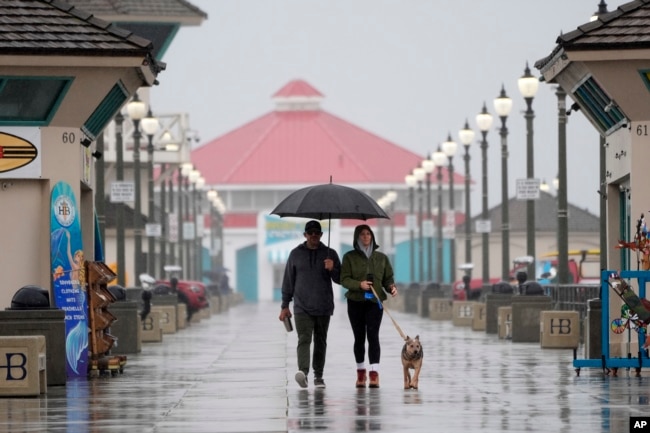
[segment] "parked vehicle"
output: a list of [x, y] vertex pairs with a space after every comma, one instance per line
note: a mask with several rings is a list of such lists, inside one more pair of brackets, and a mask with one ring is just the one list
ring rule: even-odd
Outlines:
[[[202, 282], [190, 280], [182, 280], [178, 280], [177, 288], [178, 292], [187, 299], [188, 308], [192, 308], [197, 311], [201, 309], [209, 306], [209, 298], [206, 287]], [[168, 265], [165, 269], [168, 278], [164, 280], [157, 280], [153, 289], [154, 295], [159, 294], [172, 294], [170, 279], [177, 276], [181, 272], [181, 267]]]
[[[598, 284], [600, 281], [600, 249], [583, 249], [581, 250], [568, 250], [568, 268], [571, 279], [570, 283], [583, 284]], [[541, 255], [536, 266], [538, 281], [542, 284], [557, 284], [558, 251], [546, 253]]]
[[[517, 284], [516, 276], [517, 272], [526, 270], [527, 266], [535, 259], [529, 256], [521, 256], [523, 257], [518, 257], [513, 260], [513, 266], [509, 272], [509, 279], [508, 283], [513, 284]], [[483, 280], [479, 277], [470, 279], [469, 294], [469, 300], [476, 300], [481, 296], [483, 285]], [[467, 300], [467, 293], [464, 280], [453, 282], [452, 287], [452, 296], [453, 300]], [[494, 277], [489, 280], [490, 286], [499, 282], [504, 281], [500, 278]], [[459, 267], [462, 270], [466, 270], [470, 269], [466, 264]]]
[[[600, 280], [600, 249], [582, 249], [580, 250], [568, 250], [569, 259], [568, 268], [572, 283], [585, 284], [598, 284]], [[535, 266], [535, 279], [541, 284], [552, 284], [557, 283], [558, 251], [541, 254]], [[517, 272], [526, 270], [531, 258], [527, 255], [513, 260], [513, 268], [509, 271], [510, 284], [517, 284], [516, 277]], [[482, 292], [483, 282], [481, 278], [472, 278], [470, 281], [469, 300], [474, 300], [479, 298]], [[452, 299], [457, 300], [466, 300], [465, 283], [461, 280], [452, 284]], [[489, 283], [491, 285], [500, 282], [501, 278], [490, 278]]]

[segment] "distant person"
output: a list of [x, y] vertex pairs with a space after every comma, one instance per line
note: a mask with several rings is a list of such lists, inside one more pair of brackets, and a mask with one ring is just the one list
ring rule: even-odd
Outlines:
[[227, 271], [224, 269], [220, 276], [218, 284], [219, 285], [219, 289], [222, 294], [229, 294], [231, 291], [229, 283], [229, 278], [227, 274]]
[[339, 284], [340, 280], [340, 262], [337, 252], [321, 243], [322, 230], [319, 221], [312, 220], [306, 223], [304, 230], [305, 241], [297, 246], [290, 253], [285, 268], [282, 286], [282, 302], [279, 320], [283, 321], [287, 317], [293, 317], [288, 305], [293, 301], [294, 307], [295, 328], [298, 336], [297, 355], [298, 371], [294, 378], [302, 389], [308, 386], [308, 375], [310, 367], [310, 354], [312, 339], [314, 343], [312, 365], [314, 376], [314, 387], [325, 388], [323, 376], [326, 358], [327, 337], [330, 320], [334, 310], [334, 299], [332, 281]]
[[466, 297], [466, 302], [470, 300], [471, 293], [470, 295], [471, 287], [471, 277], [468, 275], [464, 275], [462, 278], [463, 283]]
[[528, 279], [527, 273], [523, 271], [518, 271], [515, 276], [516, 279], [518, 284], [517, 286], [518, 288], [518, 294], [522, 295], [525, 294], [525, 283]]
[[528, 281], [528, 277], [526, 272], [521, 271], [516, 273], [516, 277], [518, 284], [519, 295], [527, 295], [531, 296], [540, 295], [544, 295], [544, 288], [536, 281]]
[[143, 309], [140, 314], [141, 321], [144, 321], [150, 312], [151, 311], [151, 307], [152, 291], [150, 288], [145, 288], [142, 292], [141, 297], [143, 301]]
[[355, 228], [353, 240], [354, 249], [344, 254], [341, 269], [341, 285], [347, 289], [346, 295], [348, 310], [348, 315], [354, 337], [354, 344], [353, 349], [357, 371], [356, 388], [365, 388], [367, 380], [365, 358], [365, 350], [366, 338], [368, 343], [369, 377], [368, 387], [373, 388], [379, 388], [379, 371], [381, 350], [379, 336], [379, 331], [383, 316], [383, 310], [380, 306], [376, 296], [378, 296], [382, 302], [387, 299], [386, 289], [393, 297], [397, 295], [397, 289], [394, 283], [393, 268], [386, 254], [376, 251], [379, 247], [375, 240], [374, 234], [368, 225], [362, 224]]
[[190, 322], [193, 315], [197, 310], [193, 307], [192, 307], [186, 294], [182, 292], [182, 291], [178, 289], [178, 280], [175, 276], [170, 279], [170, 286], [171, 294], [176, 294], [179, 302], [183, 302], [186, 306], [187, 314], [186, 319], [188, 326]]

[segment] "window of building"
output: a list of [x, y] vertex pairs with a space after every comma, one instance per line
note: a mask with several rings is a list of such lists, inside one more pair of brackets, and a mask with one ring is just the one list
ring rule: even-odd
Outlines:
[[277, 193], [274, 191], [257, 191], [254, 196], [255, 207], [258, 209], [273, 209], [278, 203], [276, 199]]
[[252, 191], [233, 191], [229, 194], [231, 195], [231, 200], [232, 210], [253, 210], [253, 195]]
[[47, 125], [55, 113], [73, 79], [69, 77], [6, 77], [0, 77], [0, 125], [7, 126], [25, 125], [34, 126]]

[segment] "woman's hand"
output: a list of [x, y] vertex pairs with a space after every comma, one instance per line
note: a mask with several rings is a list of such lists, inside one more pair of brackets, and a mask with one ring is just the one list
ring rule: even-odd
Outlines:
[[398, 294], [397, 287], [393, 283], [389, 288], [390, 293], [392, 297], [398, 296], [396, 295]]
[[360, 288], [363, 290], [367, 291], [371, 290], [372, 286], [372, 282], [371, 282], [364, 280], [360, 282]]

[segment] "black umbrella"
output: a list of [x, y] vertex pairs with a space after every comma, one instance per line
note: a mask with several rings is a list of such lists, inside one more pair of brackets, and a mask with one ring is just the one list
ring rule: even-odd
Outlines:
[[[306, 187], [293, 192], [275, 207], [271, 213], [283, 217], [297, 217], [310, 218], [318, 220], [330, 219], [352, 219], [365, 220], [375, 218], [384, 218], [389, 219], [389, 217], [373, 198], [363, 192], [353, 188], [335, 184], [330, 182], [329, 184], [322, 184]], [[328, 231], [328, 246], [329, 244], [329, 229]]]

